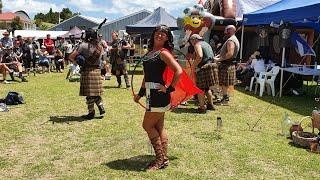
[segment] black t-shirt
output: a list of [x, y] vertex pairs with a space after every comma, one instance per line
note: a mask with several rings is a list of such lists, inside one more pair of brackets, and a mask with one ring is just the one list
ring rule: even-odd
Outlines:
[[[127, 46], [128, 42], [122, 39], [118, 39], [111, 42], [112, 49], [113, 48], [118, 48], [119, 50], [119, 55], [121, 59], [125, 59], [126, 56], [128, 52], [128, 49], [121, 48], [124, 46]], [[116, 50], [112, 50], [111, 52], [111, 56], [113, 55], [117, 55], [118, 52]]]

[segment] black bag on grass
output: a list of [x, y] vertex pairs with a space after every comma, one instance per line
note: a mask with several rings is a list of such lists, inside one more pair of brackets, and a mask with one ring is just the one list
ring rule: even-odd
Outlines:
[[14, 105], [23, 104], [25, 103], [24, 99], [21, 94], [20, 94], [16, 92], [9, 92], [8, 95], [7, 95], [5, 100], [7, 105]]

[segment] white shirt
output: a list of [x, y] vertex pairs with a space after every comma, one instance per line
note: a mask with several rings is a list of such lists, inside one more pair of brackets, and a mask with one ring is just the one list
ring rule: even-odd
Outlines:
[[66, 48], [66, 53], [71, 54], [73, 50], [72, 46], [73, 45], [69, 43], [65, 46]]
[[257, 72], [265, 72], [265, 67], [264, 60], [262, 59], [253, 59], [251, 65], [252, 68], [254, 68], [254, 71]]

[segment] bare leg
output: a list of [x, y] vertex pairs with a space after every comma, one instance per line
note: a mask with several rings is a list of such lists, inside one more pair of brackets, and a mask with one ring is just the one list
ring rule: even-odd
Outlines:
[[167, 133], [164, 127], [164, 117], [165, 113], [160, 113], [159, 112], [160, 116], [156, 125], [156, 128], [160, 136], [161, 140], [169, 139], [168, 138]]
[[222, 86], [222, 91], [223, 95], [228, 95], [228, 86]]
[[[156, 127], [160, 119], [162, 119], [164, 113], [152, 112], [146, 112], [144, 117], [143, 126], [143, 127], [147, 133], [155, 152], [156, 156], [156, 160], [150, 164], [148, 165], [147, 169], [150, 170], [156, 170], [161, 168], [164, 167], [164, 155], [161, 138], [159, 132]], [[159, 125], [160, 127], [162, 123], [161, 123], [160, 121]], [[162, 124], [162, 129], [163, 129], [163, 125]]]
[[206, 93], [208, 101], [209, 104], [213, 106], [213, 97], [211, 89], [210, 91], [209, 89]]
[[143, 127], [146, 132], [147, 132], [149, 139], [152, 139], [156, 137], [160, 136], [160, 134], [158, 130], [156, 129], [156, 125], [163, 115], [163, 113], [151, 112], [146, 112], [144, 116]]
[[205, 95], [201, 94], [198, 94], [199, 105], [201, 109], [205, 109], [205, 104], [204, 106], [205, 102], [204, 104], [205, 99]]

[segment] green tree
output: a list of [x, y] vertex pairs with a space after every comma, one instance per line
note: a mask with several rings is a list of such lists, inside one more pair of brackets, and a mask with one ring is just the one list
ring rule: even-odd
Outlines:
[[38, 20], [45, 21], [46, 19], [46, 15], [42, 13], [39, 13], [35, 15], [34, 20]]
[[23, 28], [23, 24], [19, 16], [16, 16], [12, 21], [11, 26], [12, 28], [18, 30], [22, 30]]
[[73, 17], [73, 12], [68, 8], [63, 8], [60, 14], [60, 17], [62, 21], [64, 21], [72, 17]]
[[4, 22], [0, 22], [0, 29], [6, 29], [7, 27], [6, 23]]
[[34, 23], [35, 23], [37, 27], [40, 27], [43, 21], [42, 19], [35, 19]]
[[[42, 22], [46, 22], [54, 24], [57, 24], [59, 21], [59, 12], [53, 12], [52, 8], [50, 8], [47, 14], [40, 13], [36, 14], [34, 18], [36, 24], [39, 28], [41, 26]], [[66, 20], [74, 16], [79, 15], [81, 14], [79, 13], [74, 13], [68, 8], [63, 8], [61, 12], [60, 13], [60, 17], [62, 21]]]

